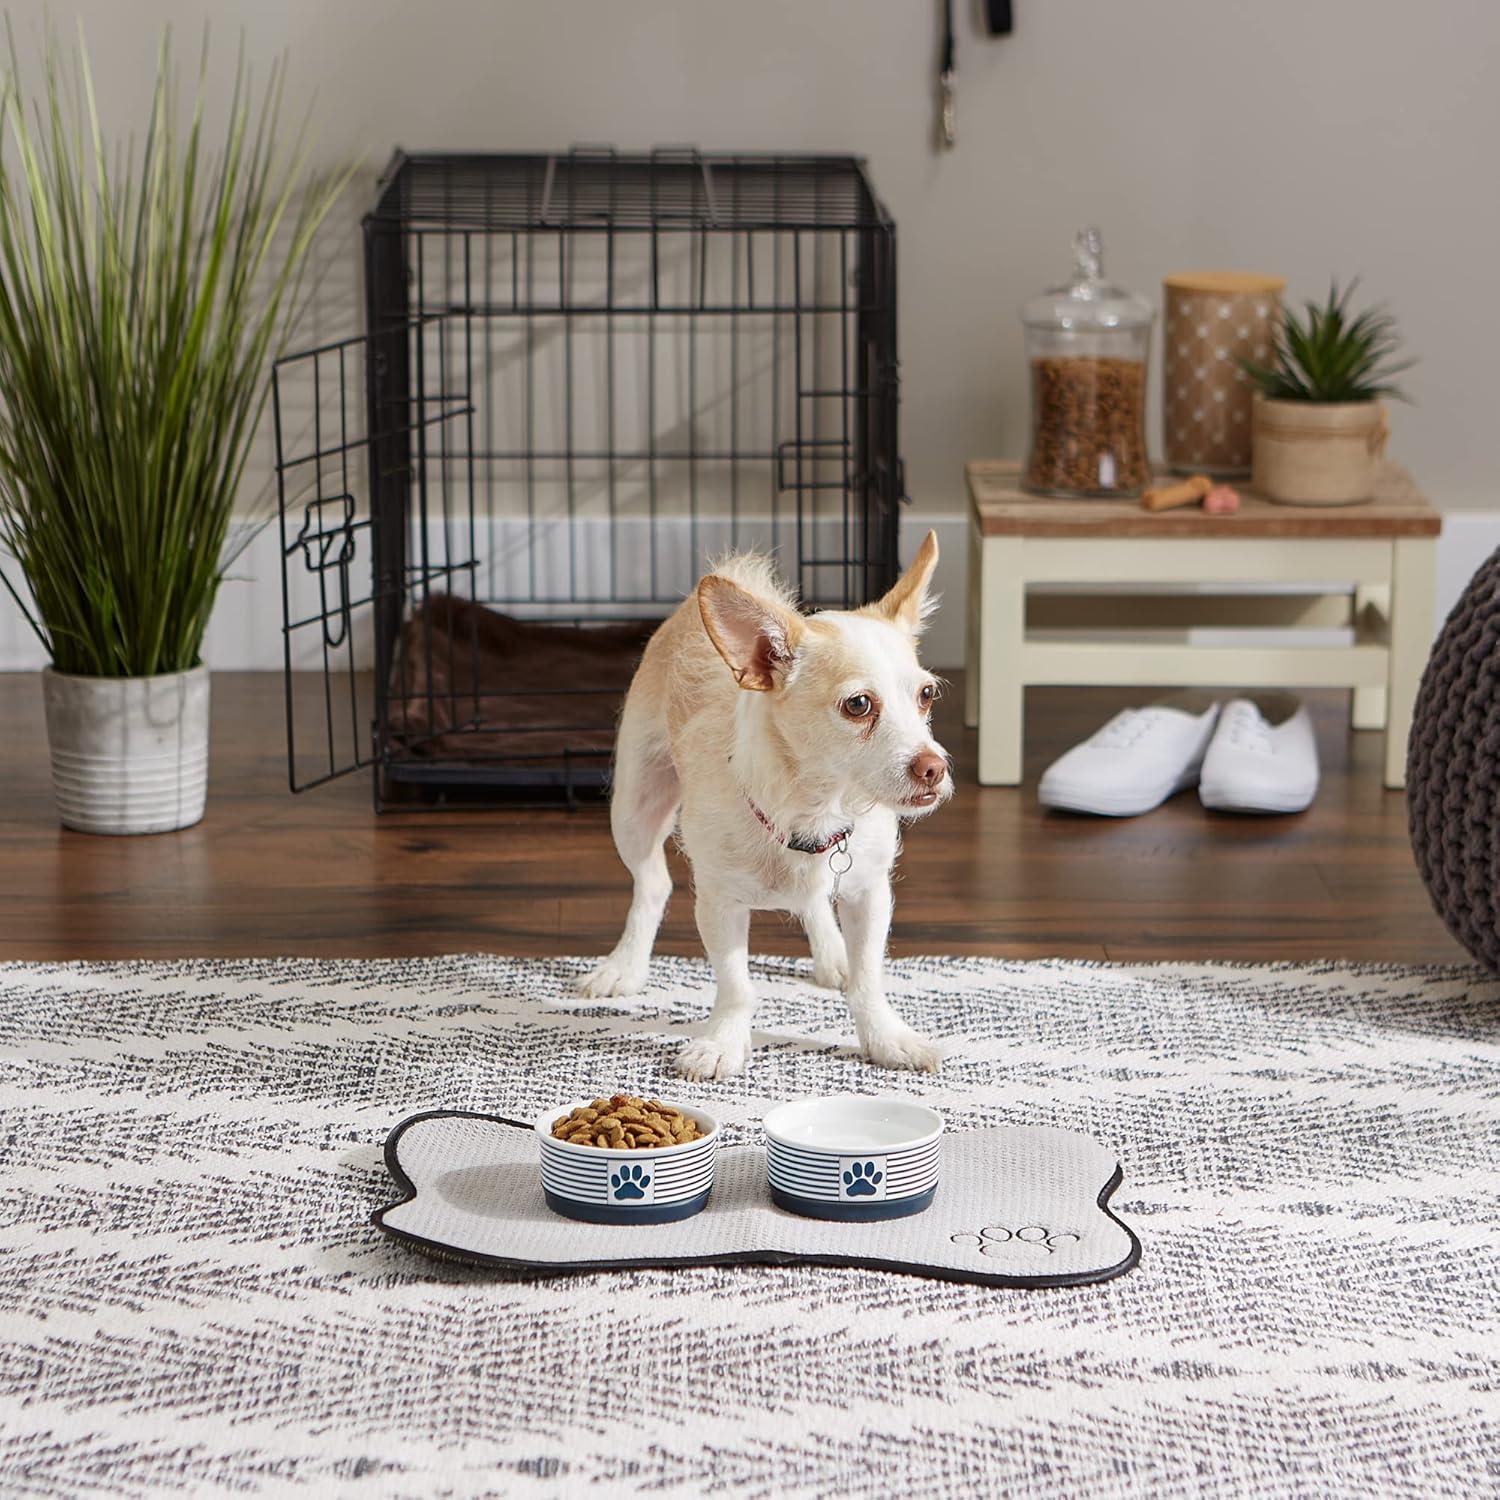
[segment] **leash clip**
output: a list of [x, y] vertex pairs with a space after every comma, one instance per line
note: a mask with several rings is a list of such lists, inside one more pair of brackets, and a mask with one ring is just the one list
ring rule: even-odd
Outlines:
[[941, 133], [943, 145], [948, 149], [956, 147], [956, 91], [954, 70], [946, 69], [940, 74], [941, 104]]

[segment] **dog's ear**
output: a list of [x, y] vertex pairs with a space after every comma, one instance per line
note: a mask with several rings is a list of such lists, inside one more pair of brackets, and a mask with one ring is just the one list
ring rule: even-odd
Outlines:
[[929, 530], [912, 563], [888, 592], [869, 609], [907, 631], [913, 637], [918, 636], [937, 605], [937, 598], [929, 593], [929, 585], [939, 557], [939, 549], [935, 531]]
[[740, 687], [755, 691], [770, 691], [777, 686], [777, 674], [791, 665], [802, 628], [802, 617], [780, 605], [753, 595], [727, 578], [711, 574], [700, 581], [697, 592], [700, 615], [710, 639], [730, 669]]

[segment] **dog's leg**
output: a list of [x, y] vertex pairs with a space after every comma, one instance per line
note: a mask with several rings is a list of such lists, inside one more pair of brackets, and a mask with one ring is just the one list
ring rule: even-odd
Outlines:
[[815, 899], [814, 903], [802, 913], [801, 919], [809, 940], [814, 962], [814, 983], [821, 987], [837, 990], [845, 989], [848, 978], [848, 960], [845, 942], [830, 903]]
[[696, 919], [705, 950], [716, 975], [716, 997], [703, 1035], [685, 1044], [676, 1060], [677, 1071], [692, 1079], [726, 1078], [741, 1072], [749, 1053], [754, 1000], [748, 966], [749, 909], [738, 903], [699, 891], [696, 903]]
[[665, 745], [651, 740], [642, 731], [640, 715], [631, 715], [628, 705], [619, 730], [610, 812], [612, 831], [619, 855], [634, 878], [633, 897], [623, 932], [613, 951], [584, 979], [581, 992], [594, 998], [638, 994], [645, 986], [651, 950], [672, 888], [663, 845], [673, 830], [680, 798], [679, 782]]
[[942, 1049], [903, 1022], [884, 996], [883, 969], [893, 901], [887, 882], [881, 881], [865, 889], [850, 893], [841, 900], [839, 911], [849, 950], [848, 1001], [862, 1048], [870, 1060], [878, 1066], [936, 1072]]

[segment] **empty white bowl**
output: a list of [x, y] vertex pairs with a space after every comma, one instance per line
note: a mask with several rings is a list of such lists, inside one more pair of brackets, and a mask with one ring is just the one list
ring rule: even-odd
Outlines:
[[767, 1171], [772, 1199], [781, 1207], [805, 1216], [834, 1220], [863, 1221], [894, 1218], [922, 1212], [933, 1200], [938, 1182], [943, 1118], [936, 1111], [908, 1099], [848, 1095], [797, 1100], [774, 1108], [764, 1117]]
[[536, 1118], [534, 1128], [539, 1140], [542, 1187], [548, 1207], [563, 1216], [594, 1223], [619, 1224], [656, 1224], [681, 1220], [696, 1214], [706, 1205], [712, 1188], [720, 1132], [717, 1120], [704, 1111], [681, 1104], [672, 1106], [697, 1122], [704, 1134], [697, 1140], [667, 1147], [631, 1149], [586, 1146], [556, 1139], [550, 1134], [554, 1121], [591, 1099], [579, 1099], [552, 1108]]

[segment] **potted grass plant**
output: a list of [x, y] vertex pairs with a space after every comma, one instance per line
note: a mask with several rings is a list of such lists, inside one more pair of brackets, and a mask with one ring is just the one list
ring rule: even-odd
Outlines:
[[205, 67], [189, 109], [181, 111], [169, 39], [160, 45], [154, 92], [138, 147], [122, 149], [105, 140], [83, 43], [67, 56], [49, 39], [40, 96], [27, 99], [13, 35], [4, 92], [0, 184], [0, 541], [25, 584], [5, 582], [51, 659], [42, 682], [56, 802], [64, 825], [94, 833], [147, 833], [188, 826], [203, 816], [208, 758], [209, 679], [201, 648], [218, 587], [250, 529], [231, 539], [239, 485], [266, 397], [269, 369], [299, 309], [309, 246], [348, 174], [316, 175], [307, 170], [305, 128], [286, 146], [279, 138], [284, 73], [278, 64], [263, 91], [254, 91], [242, 54], [220, 133], [208, 136]]
[[1257, 391], [1252, 412], [1252, 484], [1266, 498], [1288, 504], [1334, 506], [1366, 501], [1373, 495], [1376, 466], [1388, 437], [1388, 421], [1382, 396], [1403, 397], [1393, 378], [1413, 362], [1397, 358], [1402, 344], [1393, 317], [1378, 308], [1353, 314], [1349, 304], [1357, 281], [1342, 290], [1334, 282], [1325, 303], [1306, 302], [1303, 316], [1288, 312], [1276, 336], [1269, 365], [1241, 365]]

